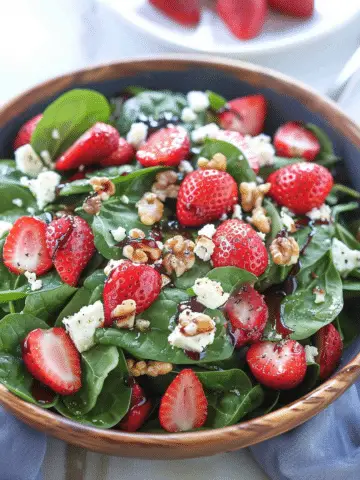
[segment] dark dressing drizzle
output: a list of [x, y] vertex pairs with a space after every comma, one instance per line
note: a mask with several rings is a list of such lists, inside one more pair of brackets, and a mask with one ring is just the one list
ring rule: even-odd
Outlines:
[[39, 403], [43, 405], [45, 405], [49, 404], [53, 402], [56, 394], [46, 386], [40, 382], [38, 380], [34, 379], [31, 386], [31, 393], [35, 400]]

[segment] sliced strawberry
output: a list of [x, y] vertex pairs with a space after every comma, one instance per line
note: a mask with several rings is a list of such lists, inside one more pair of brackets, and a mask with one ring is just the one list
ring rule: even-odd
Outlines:
[[264, 244], [255, 230], [248, 224], [240, 220], [232, 219], [223, 222], [217, 229], [212, 239], [215, 245], [214, 251], [211, 258], [214, 267], [233, 266], [247, 270], [257, 276], [261, 275], [266, 270], [268, 263], [268, 254]]
[[312, 132], [308, 130], [299, 122], [288, 122], [280, 127], [276, 132], [274, 138], [274, 145], [277, 155], [291, 158], [292, 157], [297, 157], [304, 158], [309, 161], [313, 161], [319, 153], [321, 148], [320, 144], [316, 136]]
[[141, 386], [132, 379], [133, 384], [132, 386], [132, 390], [130, 408], [129, 412], [125, 416], [118, 425], [119, 428], [125, 431], [131, 432], [135, 432], [143, 425], [152, 409], [152, 404], [151, 400], [147, 400], [144, 392]]
[[81, 165], [88, 165], [96, 163], [112, 154], [117, 148], [119, 144], [119, 134], [117, 130], [110, 125], [98, 122], [81, 136], [69, 149], [64, 152], [56, 162], [55, 167], [58, 170], [69, 170], [78, 168]]
[[231, 323], [234, 336], [236, 340], [236, 347], [238, 348], [246, 344], [259, 341], [262, 335], [266, 325], [268, 317], [268, 309], [263, 296], [255, 290], [251, 285], [244, 284], [236, 294], [230, 297], [225, 306], [225, 311]]
[[302, 18], [308, 18], [312, 16], [314, 12], [314, 0], [268, 0], [269, 6], [274, 9], [279, 11], [284, 14]]
[[182, 127], [168, 127], [159, 130], [151, 135], [145, 143], [139, 149], [136, 154], [136, 158], [144, 167], [148, 167], [161, 165], [168, 166], [176, 166], [190, 154], [190, 141], [187, 131]]
[[206, 170], [197, 170], [187, 175], [182, 182], [178, 193], [177, 204], [177, 217], [180, 223], [185, 226], [198, 226], [218, 219], [224, 214], [228, 213], [238, 201], [238, 188], [236, 183], [232, 176], [225, 172], [211, 169]]
[[127, 142], [124, 138], [120, 137], [119, 140], [117, 149], [110, 155], [99, 162], [102, 167], [115, 166], [126, 164], [132, 160], [135, 154], [135, 150], [133, 146]]
[[249, 146], [248, 142], [245, 137], [245, 136], [238, 132], [229, 130], [219, 130], [216, 134], [214, 138], [230, 143], [242, 151], [242, 152], [246, 157], [251, 167], [257, 174], [260, 168], [260, 160], [258, 154], [252, 150]]
[[262, 384], [270, 388], [284, 390], [294, 388], [302, 382], [305, 376], [307, 367], [305, 349], [301, 344], [294, 340], [284, 340], [279, 343], [274, 343], [269, 341], [259, 342], [250, 346], [246, 356], [247, 362], [254, 377]]
[[265, 97], [262, 95], [254, 95], [237, 98], [229, 101], [227, 105], [230, 110], [219, 114], [219, 122], [221, 127], [225, 130], [232, 130], [237, 131], [243, 134], [248, 134], [254, 136], [259, 134], [263, 131], [267, 108]]
[[237, 38], [245, 40], [256, 37], [262, 29], [267, 15], [267, 0], [217, 0], [216, 9], [218, 14], [222, 19], [230, 30]]
[[304, 162], [290, 165], [278, 169], [269, 176], [267, 181], [271, 183], [271, 188], [269, 193], [275, 200], [279, 204], [288, 208], [297, 214], [305, 214], [313, 209], [321, 206], [330, 192], [333, 185], [333, 178], [330, 172], [323, 166], [313, 163], [308, 163]]
[[16, 220], [5, 241], [3, 252], [3, 257], [4, 263], [8, 269], [17, 274], [20, 274], [26, 271], [34, 272], [37, 275], [42, 275], [52, 268], [52, 261], [46, 247], [46, 240], [45, 236], [47, 227], [46, 223], [36, 218], [30, 217], [21, 217]]
[[200, 4], [199, 0], [149, 0], [149, 2], [163, 13], [175, 21], [183, 25], [188, 26], [192, 26], [198, 24], [200, 20]]
[[81, 387], [81, 373], [80, 356], [71, 339], [66, 333], [64, 329], [55, 327], [48, 330], [37, 329], [30, 332], [27, 336], [23, 344], [22, 353], [23, 360], [30, 373], [38, 380], [49, 387], [56, 392], [62, 395], [69, 395], [78, 391]]
[[140, 313], [145, 310], [153, 303], [160, 293], [161, 289], [161, 277], [160, 273], [149, 265], [140, 264], [136, 264], [129, 261], [124, 261], [111, 272], [105, 284], [103, 294], [103, 298], [105, 318], [105, 326], [111, 326], [114, 320], [112, 316], [113, 310], [125, 300], [134, 300], [136, 303], [136, 314]]
[[208, 403], [201, 383], [193, 370], [189, 369], [185, 369], [180, 372], [170, 384], [161, 400], [159, 412], [159, 418], [161, 426], [168, 432], [175, 432], [186, 431], [202, 427], [206, 421], [207, 417], [207, 411]]
[[342, 354], [343, 344], [340, 334], [332, 323], [321, 328], [316, 334], [316, 344], [319, 353], [316, 358], [316, 362], [320, 365], [320, 377], [323, 381], [330, 376], [338, 365]]
[[31, 142], [31, 137], [37, 125], [43, 116], [43, 114], [38, 114], [32, 118], [22, 125], [22, 126], [18, 132], [14, 142], [14, 150], [15, 150], [22, 146]]
[[61, 279], [66, 283], [72, 286], [76, 285], [81, 273], [94, 253], [95, 249], [93, 233], [90, 227], [85, 220], [77, 216], [66, 216], [53, 220], [49, 225], [46, 232], [46, 243], [48, 251], [52, 258], [55, 267]]

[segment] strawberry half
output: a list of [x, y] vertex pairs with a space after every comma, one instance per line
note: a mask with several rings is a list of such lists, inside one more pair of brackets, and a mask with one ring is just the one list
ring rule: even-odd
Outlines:
[[104, 286], [103, 297], [105, 320], [104, 326], [111, 326], [113, 322], [112, 313], [115, 308], [125, 300], [133, 299], [136, 303], [136, 313], [138, 314], [147, 309], [153, 303], [160, 293], [161, 289], [161, 277], [160, 273], [149, 265], [139, 264], [135, 264], [129, 261], [124, 261], [111, 272]]
[[15, 150], [22, 146], [31, 142], [31, 137], [37, 125], [43, 116], [43, 114], [38, 114], [32, 118], [22, 125], [22, 126], [18, 132], [14, 142], [14, 150]]
[[299, 122], [288, 122], [280, 127], [276, 132], [274, 138], [274, 145], [277, 155], [291, 158], [292, 157], [298, 157], [303, 158], [309, 161], [313, 161], [319, 153], [321, 148], [320, 144], [316, 136], [312, 132], [308, 130]]
[[135, 432], [143, 425], [151, 411], [152, 407], [152, 403], [151, 400], [147, 400], [144, 392], [141, 386], [132, 379], [132, 390], [130, 408], [129, 412], [125, 416], [118, 425], [118, 429], [119, 428], [125, 431], [131, 432]]
[[340, 334], [332, 323], [321, 328], [316, 334], [316, 344], [319, 353], [316, 358], [316, 362], [320, 365], [320, 379], [324, 380], [330, 376], [338, 365], [342, 354], [343, 344]]
[[237, 131], [242, 134], [248, 134], [254, 136], [260, 134], [263, 130], [267, 109], [266, 101], [264, 95], [253, 95], [234, 99], [228, 102], [227, 106], [230, 110], [219, 114], [219, 122], [221, 127], [225, 130], [232, 130]]
[[231, 31], [237, 38], [245, 40], [256, 37], [262, 29], [266, 18], [267, 10], [267, 0], [217, 0], [216, 9], [218, 14], [222, 19]]
[[302, 382], [305, 376], [307, 367], [305, 349], [301, 344], [294, 340], [284, 340], [279, 343], [274, 343], [269, 341], [259, 342], [250, 346], [246, 356], [247, 362], [254, 377], [262, 384], [270, 388], [284, 390], [294, 388]]
[[200, 19], [200, 4], [199, 0], [149, 0], [149, 2], [163, 13], [178, 23], [187, 26], [193, 26], [199, 23]]
[[321, 206], [330, 192], [333, 185], [333, 178], [330, 172], [323, 166], [313, 163], [309, 163], [303, 162], [290, 165], [281, 168], [274, 172], [268, 177], [267, 181], [271, 183], [271, 188], [269, 193], [279, 205], [287, 207], [297, 214], [305, 214], [313, 209]]
[[76, 285], [81, 273], [94, 253], [95, 249], [93, 233], [90, 227], [85, 220], [77, 216], [65, 216], [52, 221], [48, 226], [46, 233], [46, 243], [49, 254], [53, 260], [54, 265], [61, 279], [66, 283], [72, 286]]
[[202, 427], [206, 421], [207, 417], [207, 411], [208, 403], [201, 383], [192, 369], [185, 369], [180, 372], [170, 384], [161, 400], [159, 412], [159, 418], [161, 426], [168, 432], [175, 432], [186, 431]]
[[21, 217], [16, 220], [5, 241], [3, 252], [3, 258], [5, 266], [11, 271], [17, 274], [23, 273], [27, 271], [33, 272], [37, 275], [42, 275], [52, 268], [52, 260], [47, 250], [46, 243], [46, 232], [47, 226], [45, 222], [36, 218], [30, 217]]
[[238, 201], [238, 188], [236, 183], [232, 176], [225, 172], [212, 169], [206, 170], [197, 170], [187, 175], [181, 183], [178, 194], [176, 211], [179, 222], [185, 226], [198, 226], [218, 219], [224, 214], [228, 213]]
[[110, 125], [98, 122], [88, 130], [69, 148], [64, 152], [56, 162], [55, 167], [58, 170], [69, 170], [78, 168], [81, 165], [88, 165], [96, 163], [112, 154], [118, 147], [119, 143], [119, 134], [117, 130]]
[[274, 9], [279, 11], [284, 14], [302, 18], [308, 18], [312, 16], [314, 11], [314, 0], [268, 0], [269, 6]]
[[152, 134], [148, 139], [139, 149], [136, 154], [136, 158], [144, 167], [148, 167], [161, 165], [166, 166], [176, 166], [190, 154], [190, 140], [187, 131], [182, 127], [166, 127], [168, 128], [163, 128]]
[[232, 325], [232, 333], [236, 341], [236, 349], [246, 344], [259, 341], [262, 335], [266, 325], [268, 317], [268, 309], [263, 296], [255, 290], [252, 286], [246, 284], [241, 287], [239, 291], [226, 302], [225, 307], [226, 314]]
[[240, 133], [235, 131], [227, 130], [219, 130], [214, 137], [218, 140], [221, 140], [230, 143], [242, 151], [242, 152], [246, 157], [251, 168], [256, 172], [257, 174], [260, 168], [260, 160], [258, 154], [257, 154], [251, 150], [245, 137]]
[[135, 150], [133, 146], [127, 142], [124, 138], [120, 137], [118, 142], [118, 146], [116, 150], [112, 154], [105, 158], [100, 161], [100, 164], [102, 167], [115, 166], [126, 164], [131, 161], [135, 154]]
[[49, 387], [56, 392], [62, 395], [70, 395], [78, 391], [81, 387], [81, 373], [80, 356], [69, 336], [66, 333], [64, 329], [55, 327], [48, 330], [37, 329], [30, 332], [24, 341], [22, 349], [22, 357], [25, 364], [30, 373], [38, 380]]
[[246, 270], [259, 277], [266, 269], [268, 264], [268, 254], [264, 244], [255, 230], [248, 224], [240, 220], [232, 219], [224, 222], [218, 227], [212, 239], [215, 245], [214, 251], [211, 258], [214, 267], [234, 266]]

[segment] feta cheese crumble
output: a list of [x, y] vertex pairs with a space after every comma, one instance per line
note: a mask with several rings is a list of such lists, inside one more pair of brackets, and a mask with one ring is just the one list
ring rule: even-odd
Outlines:
[[181, 120], [185, 123], [191, 123], [197, 120], [197, 115], [191, 108], [187, 107], [185, 107], [182, 111], [181, 116]]
[[15, 156], [16, 168], [23, 173], [32, 177], [36, 177], [44, 168], [44, 166], [40, 158], [29, 143], [22, 146], [15, 150]]
[[196, 240], [194, 250], [194, 252], [200, 259], [204, 261], [208, 261], [210, 260], [215, 248], [215, 245], [213, 241], [209, 238], [205, 236], [199, 236]]
[[12, 223], [5, 221], [0, 220], [0, 238], [12, 228]]
[[141, 122], [137, 122], [132, 124], [126, 138], [127, 142], [134, 146], [135, 148], [139, 148], [144, 141], [146, 140], [148, 132], [148, 127], [145, 123]]
[[60, 133], [58, 129], [53, 129], [51, 135], [51, 137], [55, 140], [59, 140], [60, 138]]
[[37, 279], [35, 272], [25, 271], [24, 274], [27, 279], [32, 291], [36, 291], [41, 289], [43, 285], [43, 284], [42, 280]]
[[193, 142], [197, 143], [199, 144], [204, 142], [206, 138], [213, 138], [220, 129], [217, 124], [213, 123], [212, 123], [205, 125], [193, 130], [191, 134], [191, 135]]
[[48, 150], [44, 150], [40, 152], [40, 155], [45, 164], [49, 167], [53, 167], [52, 159], [51, 158], [50, 154]]
[[186, 174], [190, 173], [194, 171], [194, 169], [191, 164], [188, 160], [182, 160], [180, 163], [178, 168], [179, 172]]
[[311, 220], [316, 221], [330, 221], [331, 219], [331, 209], [328, 205], [324, 204], [318, 208], [314, 208], [309, 212], [306, 213], [306, 217], [307, 215]]
[[46, 171], [40, 173], [37, 178], [33, 180], [29, 180], [29, 186], [30, 190], [36, 198], [39, 209], [43, 209], [46, 205], [54, 201], [56, 196], [55, 194], [56, 190], [56, 187], [60, 184], [61, 178], [59, 174], [55, 172], [51, 171]]
[[122, 195], [121, 197], [120, 195], [120, 201], [125, 204], [129, 204], [129, 199], [126, 195]]
[[15, 206], [19, 207], [19, 208], [23, 206], [23, 200], [19, 198], [16, 198], [12, 200], [12, 202]]
[[256, 231], [258, 232], [256, 232], [262, 241], [265, 242], [266, 236], [266, 234], [262, 232]]
[[96, 329], [102, 326], [104, 321], [104, 313], [102, 301], [96, 301], [94, 304], [82, 307], [78, 312], [71, 316], [65, 317], [62, 321], [77, 349], [80, 353], [89, 349], [95, 345], [94, 336]]
[[34, 215], [35, 213], [35, 208], [31, 207], [29, 207], [26, 209], [27, 211], [30, 215]]
[[[193, 312], [189, 309], [185, 309], [179, 316], [179, 323], [168, 337], [168, 341], [170, 345], [189, 351], [200, 353], [209, 345], [214, 342], [216, 327], [215, 321], [207, 315]], [[207, 322], [211, 329], [211, 330], [199, 333], [195, 333], [198, 331], [197, 321]]]
[[248, 147], [258, 158], [260, 167], [269, 165], [273, 165], [274, 162], [275, 150], [271, 142], [271, 137], [264, 134], [260, 134], [260, 135], [253, 137], [249, 135], [245, 135], [245, 142], [247, 143]]
[[282, 208], [280, 212], [280, 216], [284, 227], [287, 231], [292, 233], [296, 231], [296, 228], [295, 223], [292, 217], [287, 213], [286, 209]]
[[333, 260], [335, 267], [338, 271], [340, 275], [344, 278], [353, 270], [360, 267], [360, 251], [351, 249], [346, 245], [342, 242], [335, 238], [334, 237], [332, 244], [332, 252]]
[[313, 289], [313, 293], [315, 296], [314, 304], [324, 303], [325, 302], [325, 298], [326, 292], [318, 286]]
[[229, 297], [229, 293], [225, 293], [220, 283], [205, 277], [201, 278], [198, 278], [192, 288], [196, 296], [196, 300], [203, 305], [208, 308], [215, 309], [221, 306], [227, 301]]
[[316, 361], [315, 359], [319, 353], [317, 348], [313, 346], [309, 345], [306, 345], [305, 347], [306, 361], [308, 363], [316, 363]]
[[199, 236], [205, 236], [211, 239], [215, 233], [216, 232], [216, 228], [214, 224], [207, 224], [199, 230], [198, 233]]
[[124, 262], [124, 260], [115, 260], [111, 259], [108, 263], [104, 269], [104, 274], [107, 276], [109, 276], [112, 271]]
[[126, 230], [122, 227], [120, 226], [116, 229], [111, 230], [111, 234], [116, 242], [120, 242], [124, 240], [126, 236]]
[[242, 210], [241, 205], [237, 204], [234, 207], [232, 217], [232, 219], [237, 219], [242, 220]]
[[187, 99], [190, 109], [197, 113], [201, 112], [205, 110], [209, 107], [210, 104], [208, 96], [205, 92], [199, 91], [190, 91], [187, 95]]

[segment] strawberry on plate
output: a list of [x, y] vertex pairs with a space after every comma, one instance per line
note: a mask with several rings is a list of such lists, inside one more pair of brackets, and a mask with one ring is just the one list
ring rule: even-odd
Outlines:
[[264, 95], [252, 95], [233, 99], [227, 103], [228, 110], [219, 114], [219, 122], [221, 127], [225, 130], [234, 130], [244, 135], [247, 134], [254, 136], [260, 134], [263, 130], [267, 109], [266, 101]]
[[230, 143], [242, 151], [242, 152], [246, 157], [250, 166], [254, 171], [256, 173], [258, 173], [260, 166], [260, 162], [258, 154], [252, 151], [245, 136], [240, 133], [236, 131], [228, 130], [219, 130], [214, 137], [215, 139], [223, 141]]
[[238, 201], [238, 188], [234, 179], [227, 172], [211, 169], [205, 170], [197, 170], [187, 175], [182, 182], [178, 194], [176, 211], [179, 222], [184, 226], [198, 226], [218, 219], [224, 214], [228, 213]]
[[18, 132], [14, 142], [14, 150], [15, 150], [22, 146], [31, 142], [31, 137], [37, 125], [43, 116], [43, 114], [38, 114], [32, 118], [22, 125], [22, 126]]
[[46, 243], [46, 232], [47, 226], [45, 222], [36, 218], [30, 217], [21, 217], [16, 220], [5, 241], [3, 252], [3, 258], [5, 266], [14, 273], [19, 274], [23, 273], [27, 271], [33, 272], [37, 275], [42, 275], [52, 268], [52, 260], [47, 250]]
[[166, 166], [176, 166], [189, 155], [190, 149], [190, 140], [187, 131], [182, 127], [167, 127], [159, 130], [151, 135], [143, 145], [139, 149], [136, 153], [136, 159], [145, 167], [149, 167], [161, 165]]
[[24, 340], [22, 350], [22, 357], [25, 364], [30, 373], [38, 380], [49, 387], [56, 392], [62, 395], [70, 395], [78, 391], [81, 387], [81, 373], [80, 356], [71, 339], [62, 328], [55, 327], [48, 330], [38, 329], [31, 331]]
[[138, 430], [143, 425], [150, 413], [152, 408], [152, 402], [146, 398], [145, 394], [141, 386], [132, 378], [132, 390], [130, 408], [128, 412], [118, 425], [118, 427], [122, 430], [130, 432], [134, 432]]
[[125, 164], [131, 161], [135, 154], [135, 150], [133, 146], [127, 142], [124, 138], [120, 137], [118, 142], [118, 146], [116, 150], [108, 156], [104, 158], [99, 162], [102, 167], [117, 166]]
[[316, 345], [318, 349], [318, 354], [315, 361], [320, 365], [320, 379], [324, 380], [330, 376], [338, 365], [342, 354], [343, 344], [340, 334], [332, 323], [321, 328], [316, 334]]
[[91, 229], [85, 220], [80, 217], [68, 215], [54, 220], [48, 225], [46, 233], [46, 243], [49, 254], [53, 260], [54, 265], [61, 279], [66, 283], [72, 286], [76, 285], [81, 273], [94, 253], [95, 252], [94, 237]]
[[175, 21], [185, 26], [193, 26], [199, 23], [200, 19], [200, 0], [149, 0], [149, 2], [163, 13]]
[[280, 205], [288, 208], [297, 214], [305, 214], [313, 209], [321, 206], [332, 189], [333, 183], [333, 178], [330, 172], [323, 166], [313, 163], [309, 163], [304, 162], [290, 165], [281, 168], [272, 173], [266, 181], [271, 183], [271, 188], [269, 194]]
[[274, 145], [277, 155], [291, 158], [292, 157], [298, 157], [303, 158], [309, 161], [313, 161], [319, 153], [321, 148], [320, 144], [316, 136], [309, 130], [299, 122], [288, 122], [280, 127], [276, 132], [274, 138]]
[[205, 424], [207, 417], [207, 411], [208, 403], [201, 383], [193, 370], [189, 369], [184, 369], [176, 376], [167, 389], [161, 400], [159, 412], [159, 418], [161, 426], [167, 431], [171, 433], [176, 432], [186, 431], [201, 427]]
[[268, 0], [269, 6], [282, 13], [293, 16], [303, 18], [308, 18], [312, 16], [314, 12], [314, 0]]
[[267, 15], [267, 0], [217, 0], [216, 9], [218, 14], [234, 35], [239, 39], [246, 40], [256, 37], [262, 29]]
[[264, 244], [255, 230], [248, 224], [241, 220], [235, 219], [231, 219], [223, 222], [217, 229], [212, 239], [215, 245], [214, 251], [211, 258], [214, 267], [234, 266], [246, 270], [259, 277], [266, 269], [268, 264], [268, 254]]
[[246, 359], [252, 373], [257, 380], [262, 384], [270, 388], [282, 390], [287, 390], [295, 387], [301, 383], [305, 376], [307, 367], [305, 349], [301, 344], [294, 340], [284, 340], [279, 343], [275, 343], [268, 341], [259, 342], [251, 345], [246, 355]]
[[232, 333], [236, 341], [236, 349], [246, 344], [259, 341], [262, 335], [266, 325], [268, 317], [268, 309], [263, 296], [251, 286], [245, 283], [236, 294], [231, 296], [225, 305], [225, 312], [232, 325]]
[[56, 162], [55, 167], [58, 170], [68, 170], [75, 169], [82, 165], [88, 165], [96, 163], [112, 154], [119, 147], [119, 134], [117, 130], [110, 125], [98, 122], [88, 130], [70, 147], [60, 156]]

